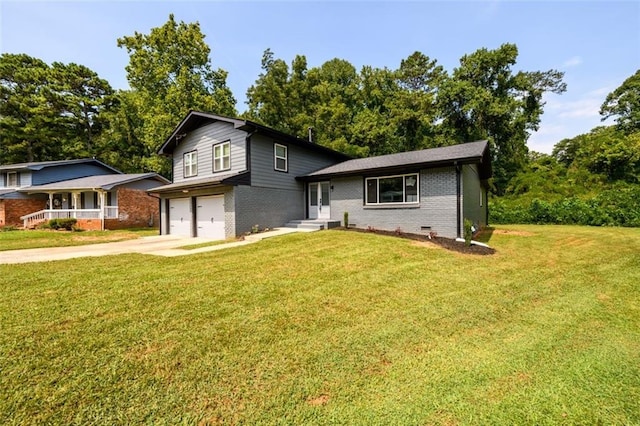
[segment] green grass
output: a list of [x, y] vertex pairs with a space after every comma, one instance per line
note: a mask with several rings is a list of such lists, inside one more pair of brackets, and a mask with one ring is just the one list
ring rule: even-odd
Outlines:
[[239, 241], [236, 239], [226, 239], [228, 240], [210, 241], [196, 244], [192, 244], [178, 247], [179, 249], [188, 250], [192, 250], [200, 248], [208, 247], [218, 245], [225, 244]]
[[158, 235], [158, 230], [153, 228], [143, 228], [139, 229], [73, 232], [67, 231], [41, 230], [16, 230], [0, 232], [0, 251], [22, 249], [73, 246], [120, 241], [137, 238], [145, 236]]
[[400, 424], [640, 424], [640, 229], [541, 226], [496, 227], [488, 243], [498, 251], [492, 256], [462, 255], [408, 240], [363, 233], [332, 231], [284, 236], [241, 247], [177, 258], [130, 255], [19, 265], [0, 265], [0, 424], [174, 424], [178, 423], [395, 425]]

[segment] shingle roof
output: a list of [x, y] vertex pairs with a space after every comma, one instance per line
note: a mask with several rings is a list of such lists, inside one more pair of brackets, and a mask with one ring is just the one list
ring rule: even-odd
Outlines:
[[99, 188], [105, 190], [110, 190], [116, 186], [125, 184], [145, 179], [154, 179], [164, 183], [170, 181], [155, 173], [142, 173], [140, 174], [120, 174], [98, 175], [73, 179], [52, 183], [22, 188], [18, 191], [23, 192], [32, 193], [50, 191], [66, 191]]
[[194, 179], [189, 179], [179, 182], [152, 188], [146, 191], [152, 193], [178, 191], [184, 189], [192, 189], [210, 186], [228, 184], [233, 185], [237, 179], [241, 179], [248, 176], [249, 172], [242, 172], [238, 173], [229, 173], [206, 178]]
[[414, 151], [350, 160], [321, 169], [301, 177], [305, 179], [312, 179], [343, 175], [351, 175], [360, 174], [364, 172], [391, 169], [426, 167], [434, 167], [447, 164], [479, 162], [489, 163], [485, 165], [485, 178], [491, 177], [490, 160], [488, 154], [488, 141], [477, 141], [457, 145]]
[[47, 167], [62, 166], [67, 165], [87, 163], [95, 163], [105, 167], [111, 170], [115, 173], [121, 173], [120, 171], [96, 159], [90, 158], [85, 158], [83, 159], [63, 160], [51, 161], [18, 163], [12, 164], [0, 165], [0, 171], [25, 170], [40, 170]]
[[14, 188], [10, 188], [8, 189], [0, 189], [0, 196], [14, 192], [16, 192], [16, 189]]
[[352, 158], [345, 154], [338, 152], [326, 147], [296, 137], [248, 120], [229, 117], [191, 110], [186, 116], [176, 127], [173, 132], [160, 147], [157, 152], [162, 155], [171, 155], [181, 139], [188, 132], [210, 122], [219, 121], [232, 124], [235, 128], [244, 131], [248, 134], [255, 132], [293, 144], [312, 151], [321, 152], [332, 156], [339, 160], [344, 160]]

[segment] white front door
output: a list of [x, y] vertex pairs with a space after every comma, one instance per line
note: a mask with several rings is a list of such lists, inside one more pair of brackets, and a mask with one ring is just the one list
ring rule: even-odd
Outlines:
[[169, 199], [169, 217], [170, 227], [169, 234], [176, 235], [191, 237], [191, 211], [190, 206], [191, 202], [190, 198]]
[[200, 237], [225, 240], [225, 222], [224, 199], [223, 195], [211, 196], [198, 197], [196, 205], [197, 207], [196, 215], [197, 219], [197, 236]]
[[330, 219], [330, 182], [319, 182], [317, 183], [309, 183], [309, 219]]

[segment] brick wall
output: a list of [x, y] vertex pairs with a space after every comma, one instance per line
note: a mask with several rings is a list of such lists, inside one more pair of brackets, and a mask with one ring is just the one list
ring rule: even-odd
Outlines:
[[20, 217], [37, 211], [45, 209], [46, 202], [45, 200], [31, 199], [6, 199], [4, 200], [0, 200], [0, 226], [12, 225], [17, 226], [22, 226], [23, 222]]
[[118, 209], [119, 215], [118, 219], [105, 219], [105, 229], [121, 229], [139, 227], [146, 227], [150, 226], [159, 227], [159, 202], [157, 198], [148, 195], [145, 191], [126, 188], [121, 188], [117, 190]]
[[420, 172], [420, 202], [418, 206], [364, 206], [364, 177], [333, 179], [330, 184], [335, 188], [331, 193], [331, 219], [342, 221], [344, 212], [349, 212], [349, 222], [360, 228], [372, 227], [385, 230], [394, 230], [398, 228], [405, 232], [416, 233], [428, 233], [428, 230], [422, 230], [421, 227], [429, 227], [440, 236], [452, 238], [457, 237], [456, 182], [455, 169], [451, 167], [434, 169], [425, 169]]
[[78, 228], [84, 230], [101, 230], [102, 228], [101, 220], [99, 219], [77, 219], [76, 226]]
[[282, 226], [291, 220], [305, 219], [305, 210], [304, 191], [300, 190], [291, 190], [249, 186], [236, 186], [235, 191], [235, 234], [239, 235], [251, 231], [251, 227], [257, 224], [261, 228], [267, 227], [272, 228]]

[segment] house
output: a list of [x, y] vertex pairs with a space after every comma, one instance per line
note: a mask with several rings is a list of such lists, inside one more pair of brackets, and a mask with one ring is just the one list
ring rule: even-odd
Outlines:
[[492, 176], [488, 142], [482, 141], [447, 147], [360, 159], [355, 159], [305, 140], [294, 137], [247, 120], [191, 111], [182, 121], [157, 152], [172, 158], [174, 182], [149, 190], [161, 198], [160, 233], [225, 239], [249, 232], [256, 225], [270, 228], [291, 225], [305, 226], [304, 220], [320, 221], [327, 226], [340, 224], [345, 212], [349, 213], [350, 223], [359, 227], [395, 230], [399, 227], [404, 232], [426, 233], [435, 232], [441, 236], [454, 238], [462, 235], [463, 219], [468, 218], [478, 226], [487, 225], [487, 180]]
[[24, 163], [0, 166], [0, 226], [23, 226], [27, 229], [52, 218], [76, 218], [81, 229], [115, 229], [133, 227], [144, 227], [158, 224], [159, 218], [158, 200], [146, 193], [147, 188], [170, 182], [155, 173], [125, 174], [95, 159], [68, 160]]
[[[462, 237], [464, 219], [472, 220], [477, 230], [488, 225], [488, 210], [487, 203], [488, 181], [492, 174], [490, 155], [487, 140], [449, 146], [345, 161], [313, 172], [300, 177], [309, 186], [309, 216], [339, 220], [346, 211], [349, 215], [349, 223], [357, 227], [391, 230], [413, 233], [432, 233], [449, 238]], [[322, 203], [330, 203], [330, 212], [322, 211]], [[320, 195], [315, 199], [322, 191], [331, 197], [326, 201], [326, 196]]]
[[158, 153], [172, 157], [173, 183], [149, 190], [161, 198], [161, 233], [224, 239], [231, 238], [249, 231], [255, 226], [271, 228], [281, 226], [292, 220], [304, 218], [306, 214], [305, 204], [306, 190], [304, 183], [295, 178], [348, 159], [346, 155], [249, 121], [192, 111], [183, 120], [160, 148]]

